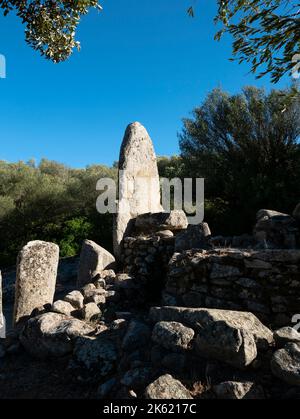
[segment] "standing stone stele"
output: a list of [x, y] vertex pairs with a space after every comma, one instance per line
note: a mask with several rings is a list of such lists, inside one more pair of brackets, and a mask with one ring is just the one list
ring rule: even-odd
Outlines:
[[25, 319], [30, 316], [33, 310], [46, 304], [52, 304], [55, 291], [58, 264], [59, 260], [59, 247], [55, 244], [42, 241], [30, 241], [20, 252], [17, 261], [16, 286], [15, 295], [14, 318], [14, 325], [18, 324], [20, 320]]
[[120, 258], [122, 240], [129, 235], [133, 227], [133, 223], [134, 218], [141, 214], [152, 212], [160, 212], [163, 210], [160, 202], [160, 187], [158, 170], [156, 157], [152, 141], [146, 129], [139, 123], [135, 122], [127, 127], [123, 141], [121, 146], [119, 162], [119, 195], [117, 215], [115, 219], [114, 232], [114, 250], [116, 258]]
[[111, 269], [115, 268], [115, 259], [113, 255], [103, 248], [94, 242], [90, 240], [85, 240], [83, 244], [80, 256], [79, 270], [78, 273], [77, 284], [79, 288], [96, 280], [94, 278], [104, 270]]
[[2, 275], [0, 270], [0, 339], [5, 337], [5, 321], [3, 313], [2, 298]]

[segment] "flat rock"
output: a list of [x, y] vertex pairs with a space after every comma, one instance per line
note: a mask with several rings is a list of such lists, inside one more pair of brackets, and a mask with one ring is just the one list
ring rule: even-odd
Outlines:
[[152, 340], [160, 345], [166, 349], [171, 350], [175, 352], [184, 350], [188, 349], [189, 346], [194, 336], [194, 330], [181, 324], [177, 322], [166, 322], [162, 321], [157, 323], [154, 327], [152, 334]]
[[135, 227], [139, 230], [145, 232], [159, 231], [164, 230], [175, 231], [185, 229], [187, 228], [188, 224], [187, 218], [183, 210], [174, 210], [170, 212], [147, 213], [137, 216], [135, 222]]
[[42, 359], [50, 357], [60, 357], [72, 352], [75, 339], [80, 336], [87, 335], [93, 332], [94, 328], [79, 320], [62, 314], [54, 313], [45, 313], [28, 321], [22, 331], [20, 336], [20, 340], [25, 349], [32, 355]]
[[190, 393], [179, 380], [177, 380], [170, 375], [166, 374], [161, 376], [147, 387], [145, 391], [145, 395], [146, 399], [193, 399]]
[[282, 380], [291, 385], [300, 386], [300, 345], [293, 343], [289, 343], [282, 349], [280, 349], [275, 352], [271, 361], [271, 368], [274, 375], [278, 378]]

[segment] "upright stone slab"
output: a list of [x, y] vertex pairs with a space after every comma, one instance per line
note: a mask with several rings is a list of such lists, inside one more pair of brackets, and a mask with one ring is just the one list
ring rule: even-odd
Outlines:
[[96, 275], [107, 269], [113, 269], [115, 264], [115, 257], [106, 250], [94, 242], [90, 240], [85, 240], [83, 244], [81, 252], [77, 283], [79, 288], [87, 284], [93, 282]]
[[48, 304], [52, 304], [55, 291], [56, 280], [59, 257], [59, 248], [56, 244], [40, 241], [31, 241], [21, 251], [18, 256], [17, 265], [14, 316], [14, 322], [15, 326], [21, 320], [30, 315], [34, 309]]
[[140, 123], [136, 122], [127, 127], [121, 148], [119, 162], [119, 193], [118, 210], [115, 222], [114, 231], [114, 249], [116, 257], [120, 257], [120, 248], [123, 238], [129, 235], [133, 227], [133, 219], [139, 215], [151, 212], [161, 212], [162, 208], [160, 202], [160, 187], [156, 156], [152, 142], [145, 128]]
[[0, 270], [0, 339], [3, 338], [5, 338], [5, 321], [3, 313], [2, 298], [2, 275]]

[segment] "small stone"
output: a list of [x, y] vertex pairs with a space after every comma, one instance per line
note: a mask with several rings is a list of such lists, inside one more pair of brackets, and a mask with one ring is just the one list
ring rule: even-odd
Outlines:
[[265, 399], [263, 389], [259, 386], [255, 386], [254, 382], [245, 382], [227, 381], [214, 386], [213, 387], [213, 391], [216, 395], [218, 399]]
[[291, 342], [296, 343], [300, 343], [300, 333], [295, 330], [294, 328], [290, 327], [284, 327], [274, 332], [274, 336], [275, 342], [277, 347], [280, 348], [284, 347], [286, 343]]
[[155, 233], [158, 237], [163, 238], [170, 238], [174, 237], [174, 235], [172, 231], [168, 230], [162, 230]]
[[190, 393], [179, 380], [174, 379], [171, 375], [167, 374], [160, 377], [148, 386], [145, 391], [145, 395], [146, 399], [193, 399]]
[[92, 302], [84, 305], [84, 306], [82, 309], [82, 315], [85, 320], [89, 321], [94, 320], [100, 317], [101, 315], [101, 311], [97, 305], [97, 304]]
[[84, 298], [81, 292], [79, 291], [72, 291], [65, 296], [64, 301], [69, 302], [73, 307], [77, 309], [81, 309], [83, 306]]
[[84, 297], [87, 295], [85, 294], [91, 292], [89, 291], [94, 291], [96, 288], [95, 284], [91, 283], [87, 284], [81, 289], [81, 291]]
[[60, 300], [57, 301], [52, 304], [52, 311], [58, 313], [64, 314], [68, 316], [72, 316], [71, 315], [74, 311], [74, 307], [68, 302]]
[[106, 300], [106, 291], [102, 289], [95, 289], [85, 293], [86, 294], [84, 300], [85, 303], [94, 303], [98, 305], [103, 304], [101, 305], [105, 304]]
[[169, 349], [173, 351], [180, 351], [188, 349], [189, 346], [194, 336], [194, 330], [185, 326], [180, 323], [176, 322], [166, 322], [162, 321], [157, 323], [154, 328], [152, 334], [152, 340], [157, 343], [164, 347], [165, 349]]
[[280, 349], [275, 352], [271, 361], [271, 368], [274, 375], [280, 379], [291, 385], [300, 386], [300, 345], [293, 343], [289, 343], [282, 349]]

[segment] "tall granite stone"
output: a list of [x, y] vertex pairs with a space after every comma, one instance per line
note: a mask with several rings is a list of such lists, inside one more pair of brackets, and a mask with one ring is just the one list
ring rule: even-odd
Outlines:
[[133, 228], [135, 217], [141, 214], [161, 212], [162, 208], [160, 202], [160, 190], [159, 177], [156, 157], [153, 145], [149, 135], [144, 127], [140, 123], [136, 122], [127, 127], [120, 152], [119, 165], [119, 195], [117, 215], [115, 220], [114, 231], [114, 251], [116, 256], [120, 257], [121, 244], [123, 239], [130, 234]]
[[14, 324], [16, 325], [21, 320], [30, 316], [34, 309], [48, 304], [52, 304], [55, 291], [56, 280], [59, 257], [59, 247], [55, 244], [42, 241], [31, 241], [21, 251], [18, 256], [17, 264], [16, 283], [15, 297], [14, 316]]
[[1, 270], [0, 272], [0, 339], [5, 337], [5, 321], [3, 313], [2, 300], [2, 279]]
[[82, 247], [79, 266], [78, 276], [77, 283], [79, 288], [85, 285], [94, 281], [96, 276], [104, 270], [109, 269], [113, 269], [115, 266], [115, 257], [106, 250], [94, 242], [90, 240], [85, 240]]

